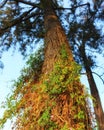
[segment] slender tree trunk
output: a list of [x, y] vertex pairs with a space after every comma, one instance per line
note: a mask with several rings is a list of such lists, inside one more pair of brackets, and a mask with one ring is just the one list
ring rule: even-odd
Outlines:
[[73, 59], [72, 53], [64, 31], [61, 25], [55, 12], [54, 11], [53, 7], [51, 6], [53, 5], [51, 0], [40, 0], [43, 2], [45, 14], [44, 18], [45, 32], [46, 30], [45, 37], [45, 59], [42, 71], [47, 74], [47, 73], [51, 72], [55, 63], [55, 60], [56, 62], [59, 54], [59, 51], [62, 45], [64, 44], [66, 48], [67, 53], [70, 55], [70, 61], [74, 60]]
[[82, 48], [80, 52], [81, 52], [81, 55], [83, 59], [84, 64], [86, 71], [89, 84], [91, 92], [91, 96], [92, 95], [94, 99], [93, 102], [95, 114], [98, 125], [99, 130], [104, 130], [104, 115], [103, 108], [102, 107], [100, 98], [98, 90], [94, 79], [92, 73], [91, 69], [89, 65], [87, 57], [84, 50], [85, 50], [83, 45]]

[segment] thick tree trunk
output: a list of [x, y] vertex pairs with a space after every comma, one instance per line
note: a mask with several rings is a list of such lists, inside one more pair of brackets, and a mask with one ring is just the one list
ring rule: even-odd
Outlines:
[[72, 54], [71, 49], [67, 40], [66, 36], [62, 27], [60, 24], [60, 23], [56, 14], [53, 9], [52, 5], [53, 5], [51, 0], [43, 0], [43, 2], [45, 13], [44, 19], [45, 31], [46, 31], [45, 36], [45, 59], [42, 71], [45, 75], [46, 74], [52, 71], [54, 65], [57, 60], [59, 54], [59, 50], [60, 50], [62, 45], [65, 45], [67, 53], [70, 55], [70, 61], [74, 60], [73, 59], [73, 58]]
[[[60, 50], [63, 45], [68, 55], [68, 59], [70, 63], [74, 61], [73, 58], [72, 52], [66, 36], [64, 31], [59, 21], [58, 17], [55, 12], [52, 5], [53, 5], [52, 0], [41, 0], [41, 2], [44, 8], [44, 14], [45, 14], [44, 18], [45, 34], [45, 58], [42, 69], [42, 76], [43, 78], [52, 72], [57, 61], [59, 60], [60, 56]], [[71, 95], [69, 90], [62, 93], [60, 93], [60, 94], [56, 96], [56, 100], [57, 104], [51, 112], [52, 116], [56, 113], [57, 116], [55, 120], [59, 124], [63, 123], [68, 122], [68, 126], [71, 130], [73, 128], [71, 127], [78, 129], [80, 123], [83, 124], [83, 130], [89, 130], [88, 128], [88, 124], [87, 119], [88, 121], [88, 116], [85, 111], [86, 111], [86, 106], [82, 104], [78, 103], [76, 98], [74, 102], [70, 95]], [[80, 83], [81, 82], [73, 82], [73, 93], [76, 93], [80, 97], [81, 95], [84, 96], [83, 87]], [[74, 116], [78, 116], [78, 112], [80, 114], [78, 110], [83, 111], [84, 111], [84, 118], [82, 119], [74, 119]], [[72, 108], [77, 107], [76, 111], [75, 109], [74, 111], [72, 109]], [[83, 99], [84, 104], [85, 103], [85, 99]], [[64, 117], [61, 119], [57, 117], [59, 117]], [[73, 114], [72, 115], [72, 110], [73, 112]], [[70, 85], [69, 89], [71, 87]]]
[[102, 107], [100, 98], [98, 90], [94, 79], [92, 73], [91, 69], [89, 65], [87, 57], [84, 50], [84, 47], [82, 47], [81, 51], [81, 55], [83, 59], [84, 64], [86, 71], [89, 84], [91, 92], [91, 94], [93, 97], [94, 98], [93, 103], [95, 114], [98, 125], [99, 130], [104, 130], [104, 115], [103, 108]]

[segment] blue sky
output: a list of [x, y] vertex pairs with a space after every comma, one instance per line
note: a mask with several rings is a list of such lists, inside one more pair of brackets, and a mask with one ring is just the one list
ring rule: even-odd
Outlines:
[[[5, 101], [6, 98], [11, 91], [12, 80], [18, 79], [16, 78], [20, 75], [20, 71], [23, 67], [25, 63], [25, 60], [24, 62], [22, 55], [21, 57], [20, 53], [15, 52], [13, 56], [12, 53], [13, 55], [13, 51], [11, 49], [9, 52], [5, 52], [3, 55], [3, 56], [1, 60], [3, 61], [4, 65], [4, 69], [2, 70], [0, 70], [0, 104], [4, 101]], [[3, 129], [4, 130], [11, 130], [11, 123], [8, 121]], [[1, 117], [3, 113], [3, 109], [0, 109], [0, 117]]]

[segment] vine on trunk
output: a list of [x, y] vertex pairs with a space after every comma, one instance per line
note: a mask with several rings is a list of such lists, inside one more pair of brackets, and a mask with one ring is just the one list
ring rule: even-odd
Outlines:
[[43, 78], [41, 74], [41, 70], [44, 59], [43, 53], [44, 52], [40, 51], [36, 54], [36, 57], [30, 57], [30, 60], [26, 63], [28, 63], [28, 67], [24, 69], [23, 68], [22, 74], [19, 78], [14, 84], [15, 88], [12, 95], [7, 99], [6, 105], [7, 109], [4, 114], [4, 117], [0, 120], [0, 124], [2, 127], [8, 118], [12, 118], [14, 116], [16, 117], [16, 121], [13, 128], [17, 130], [42, 130], [75, 130], [90, 130], [91, 126], [90, 122], [89, 121], [88, 112], [86, 108], [86, 96], [85, 94], [83, 85], [81, 85], [80, 81], [80, 77], [79, 73], [81, 69], [81, 67], [75, 62], [74, 61], [70, 63], [69, 58], [65, 50], [65, 46], [63, 44], [60, 49], [58, 61], [55, 64], [53, 71], [50, 74]]

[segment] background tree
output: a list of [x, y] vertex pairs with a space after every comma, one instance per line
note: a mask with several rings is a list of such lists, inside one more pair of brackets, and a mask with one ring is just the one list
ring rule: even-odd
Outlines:
[[[44, 57], [42, 59], [41, 54], [36, 61], [36, 63], [41, 63], [39, 60], [44, 59], [43, 64], [39, 66], [39, 76], [35, 79], [30, 77], [30, 79], [26, 78], [24, 79], [25, 76], [20, 77], [18, 82], [15, 83], [15, 88], [12, 95], [7, 99], [7, 110], [5, 111], [3, 119], [0, 120], [2, 126], [6, 121], [7, 119], [13, 116], [17, 116], [16, 117], [15, 129], [30, 129], [41, 130], [39, 129], [47, 130], [53, 129], [57, 130], [62, 129], [76, 129], [74, 130], [83, 129], [88, 130], [92, 127], [89, 121], [89, 114], [87, 108], [88, 106], [86, 101], [86, 97], [83, 86], [79, 80], [79, 75], [80, 67], [76, 63], [73, 58], [70, 46], [69, 46], [67, 38], [61, 25], [58, 17], [55, 11], [58, 4], [57, 1], [47, 0], [34, 1], [34, 3], [31, 2], [18, 0], [19, 1], [8, 1], [7, 3], [1, 12], [1, 16], [2, 20], [0, 34], [1, 32], [2, 41], [1, 52], [15, 44], [14, 40], [19, 42], [19, 48], [22, 52], [24, 54], [26, 47], [32, 43], [32, 48], [34, 43], [35, 38], [39, 39], [45, 37], [45, 42]], [[26, 11], [22, 5], [23, 4], [28, 5]], [[35, 65], [37, 71], [37, 64], [34, 63], [34, 67]], [[28, 71], [24, 68], [24, 72]], [[8, 19], [4, 20], [5, 16]], [[34, 75], [33, 77], [38, 75]], [[2, 13], [5, 12], [5, 14]]]
[[[85, 69], [87, 74], [88, 80], [90, 86], [91, 94], [94, 98], [96, 100], [93, 100], [95, 113], [96, 117], [99, 127], [100, 130], [103, 130], [104, 128], [104, 116], [102, 107], [101, 103], [100, 98], [96, 84], [93, 77], [91, 67], [94, 67], [95, 65], [94, 52], [93, 54], [90, 52], [98, 51], [98, 53], [101, 53], [102, 48], [100, 47], [104, 45], [103, 41], [103, 37], [101, 33], [97, 28], [95, 25], [95, 21], [98, 19], [103, 20], [101, 16], [102, 13], [100, 9], [102, 3], [100, 0], [99, 5], [100, 7], [97, 6], [97, 8], [93, 10], [90, 8], [90, 4], [89, 3], [85, 6], [83, 6], [81, 10], [77, 13], [78, 8], [76, 9], [74, 9], [69, 13], [72, 13], [69, 18], [70, 19], [69, 22], [70, 30], [68, 36], [69, 34], [69, 39], [72, 46], [75, 59], [75, 60], [83, 66], [84, 66]], [[74, 4], [74, 6], [78, 4], [77, 1], [73, 1], [75, 2], [72, 2], [72, 7]]]

